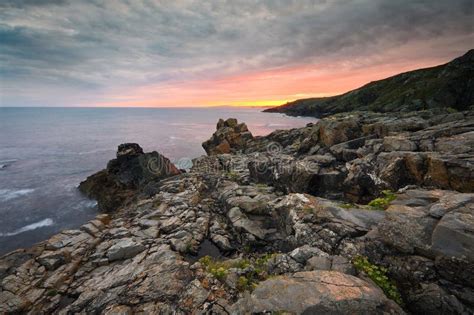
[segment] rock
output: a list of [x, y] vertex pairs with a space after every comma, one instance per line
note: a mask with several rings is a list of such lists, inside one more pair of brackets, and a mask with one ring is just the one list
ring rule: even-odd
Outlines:
[[104, 314], [111, 315], [129, 315], [133, 314], [133, 312], [131, 308], [127, 306], [123, 305], [116, 305], [106, 309]]
[[397, 205], [392, 205], [386, 210], [387, 216], [385, 220], [379, 225], [379, 230], [381, 234], [383, 241], [403, 252], [412, 254], [416, 251], [428, 251], [431, 244], [431, 236], [437, 222], [437, 220], [428, 216], [426, 212], [419, 208]]
[[463, 306], [456, 297], [446, 292], [440, 287], [433, 283], [429, 284], [421, 284], [421, 288], [413, 291], [408, 298], [409, 302], [408, 307], [411, 312], [415, 314], [463, 314], [467, 312]]
[[126, 143], [118, 146], [118, 149], [116, 154], [117, 158], [123, 156], [138, 156], [144, 154], [143, 150], [138, 144], [134, 143]]
[[359, 137], [361, 134], [361, 128], [358, 117], [344, 117], [344, 119], [328, 119], [321, 121], [320, 126], [320, 139], [322, 143], [329, 147], [339, 143], [345, 142]]
[[124, 239], [120, 239], [113, 245], [108, 249], [107, 254], [109, 261], [121, 260], [133, 257], [144, 250], [145, 246], [137, 242], [130, 238], [126, 238]]
[[61, 265], [65, 263], [68, 255], [69, 254], [63, 251], [44, 251], [42, 255], [37, 258], [37, 261], [42, 265], [46, 267], [46, 269], [50, 270], [54, 270]]
[[[473, 314], [474, 294], [473, 219], [472, 155], [473, 113], [462, 112], [447, 116], [431, 111], [420, 111], [415, 113], [382, 114], [366, 112], [347, 113], [327, 118], [302, 128], [276, 131], [267, 136], [252, 137], [246, 125], [234, 120], [220, 120], [209, 147], [213, 154], [223, 151], [230, 153], [199, 157], [186, 173], [153, 171], [161, 168], [158, 153], [144, 153], [137, 144], [125, 144], [119, 147], [116, 158], [108, 166], [83, 184], [91, 193], [97, 193], [101, 210], [109, 210], [76, 230], [66, 230], [27, 250], [19, 250], [0, 258], [0, 312], [34, 313], [248, 313], [255, 312], [360, 313], [403, 313], [361, 271], [355, 271], [351, 262], [355, 256], [366, 256], [369, 263], [396, 284], [407, 312]], [[365, 203], [381, 195], [383, 189], [392, 189], [396, 197], [386, 210], [374, 210]]]
[[315, 256], [310, 258], [307, 262], [306, 266], [306, 270], [331, 270], [331, 258], [328, 256]]
[[337, 255], [332, 257], [331, 266], [331, 270], [341, 272], [346, 274], [355, 275], [355, 270], [350, 260], [345, 257]]
[[402, 314], [404, 313], [398, 305], [385, 297], [382, 291], [377, 287], [353, 276], [347, 275], [333, 271], [311, 271], [297, 273], [292, 276], [280, 276], [264, 281], [258, 285], [250, 296], [242, 298], [232, 306], [231, 312], [238, 313], [281, 312], [286, 312], [298, 314], [309, 313], [357, 314], [378, 313]]
[[228, 215], [229, 219], [234, 227], [239, 230], [249, 233], [260, 239], [264, 239], [268, 232], [263, 228], [256, 222], [249, 219], [246, 215], [242, 213], [238, 207], [230, 208]]
[[0, 291], [0, 312], [3, 314], [9, 314], [20, 313], [25, 309], [28, 304], [27, 301], [25, 301], [17, 296], [7, 291]]
[[383, 139], [384, 150], [388, 152], [393, 151], [415, 151], [417, 150], [417, 146], [414, 142], [409, 140], [402, 136], [388, 136]]
[[145, 153], [138, 144], [128, 143], [119, 146], [117, 153], [117, 158], [109, 161], [106, 169], [90, 176], [84, 181], [80, 183], [79, 190], [89, 197], [97, 200], [98, 204], [100, 210], [109, 212], [115, 210], [119, 207], [127, 200], [133, 197], [140, 189], [144, 191], [149, 190], [152, 183], [167, 177], [177, 175], [181, 173], [168, 159], [157, 152]]
[[240, 151], [246, 148], [248, 142], [254, 138], [248, 130], [247, 126], [243, 123], [239, 124], [235, 118], [230, 118], [224, 121], [220, 119], [217, 125], [217, 129], [210, 139], [202, 143], [202, 145], [208, 155], [222, 154]]
[[[451, 211], [443, 216], [437, 225], [433, 232], [432, 239], [432, 249], [446, 256], [463, 257], [463, 256], [474, 261], [474, 202]], [[471, 193], [471, 198], [474, 197]]]
[[305, 264], [307, 260], [314, 256], [324, 257], [325, 256], [327, 257], [328, 255], [317, 247], [310, 247], [309, 245], [305, 245], [303, 246], [295, 249], [289, 254], [291, 258], [298, 262], [298, 263]]
[[297, 262], [288, 255], [286, 254], [277, 254], [271, 258], [268, 262], [268, 269], [271, 274], [284, 274], [297, 272], [303, 270], [303, 265]]

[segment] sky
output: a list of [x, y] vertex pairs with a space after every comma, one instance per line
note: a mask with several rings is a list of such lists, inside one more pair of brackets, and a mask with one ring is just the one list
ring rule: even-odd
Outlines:
[[444, 63], [474, 48], [474, 1], [470, 0], [257, 0], [172, 0], [168, 1], [148, 0], [0, 0], [0, 106], [139, 106], [146, 107], [239, 105], [243, 106], [278, 105], [296, 99], [340, 94], [369, 82], [402, 72]]

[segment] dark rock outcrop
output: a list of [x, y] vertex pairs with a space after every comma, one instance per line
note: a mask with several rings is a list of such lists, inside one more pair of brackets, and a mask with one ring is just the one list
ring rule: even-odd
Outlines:
[[468, 192], [474, 191], [474, 166], [472, 157], [474, 153], [474, 115], [472, 111], [463, 112], [447, 115], [439, 115], [432, 111], [408, 113], [380, 114], [366, 112], [358, 112], [335, 115], [321, 120], [304, 128], [290, 130], [285, 133], [278, 131], [264, 137], [257, 137], [247, 142], [247, 146], [238, 152], [244, 153], [250, 173], [250, 180], [273, 185], [284, 192], [306, 192], [319, 196], [335, 199], [344, 199], [354, 202], [366, 202], [378, 196], [382, 190], [389, 189], [395, 191], [407, 185], [415, 185]]
[[116, 159], [110, 160], [105, 169], [89, 177], [79, 185], [79, 190], [89, 197], [97, 200], [100, 211], [114, 211], [119, 207], [127, 200], [134, 196], [138, 190], [148, 193], [154, 188], [146, 185], [167, 177], [177, 175], [181, 173], [167, 158], [155, 151], [150, 153], [144, 153], [142, 148], [138, 144], [130, 143], [119, 145]]

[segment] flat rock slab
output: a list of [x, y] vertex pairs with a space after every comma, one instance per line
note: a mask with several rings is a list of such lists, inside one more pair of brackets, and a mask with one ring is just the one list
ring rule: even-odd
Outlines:
[[297, 272], [292, 276], [280, 276], [264, 281], [255, 289], [251, 295], [243, 298], [233, 305], [231, 313], [241, 314], [267, 312], [286, 312], [298, 314], [405, 314], [395, 302], [388, 299], [379, 288], [353, 276], [334, 271]]
[[120, 260], [129, 258], [133, 257], [144, 250], [145, 246], [137, 242], [130, 238], [126, 238], [120, 240], [112, 246], [109, 249], [107, 253], [107, 258], [111, 261]]

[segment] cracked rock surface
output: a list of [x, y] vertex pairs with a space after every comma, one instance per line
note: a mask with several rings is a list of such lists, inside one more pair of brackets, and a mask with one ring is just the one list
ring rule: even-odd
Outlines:
[[[64, 231], [28, 249], [19, 249], [0, 258], [0, 313], [61, 314], [155, 314], [160, 313], [193, 314], [235, 314], [283, 312], [313, 314], [404, 314], [470, 314], [474, 312], [474, 244], [473, 141], [474, 128], [472, 111], [440, 116], [431, 112], [423, 112], [386, 115], [358, 112], [333, 116], [302, 128], [275, 132], [265, 137], [252, 137], [245, 125], [233, 120], [219, 121], [217, 133], [205, 145], [210, 155], [195, 159], [193, 168], [187, 172], [178, 170], [158, 153], [144, 153], [137, 144], [120, 145], [116, 160], [111, 161], [105, 170], [93, 175], [81, 184], [85, 191], [102, 203], [104, 212], [78, 229]], [[364, 256], [374, 265], [384, 269], [399, 291], [403, 303], [395, 303], [368, 273], [353, 264], [355, 257]], [[386, 189], [394, 190], [394, 196], [382, 211], [365, 204]], [[167, 168], [157, 168], [157, 160], [165, 164]]]

